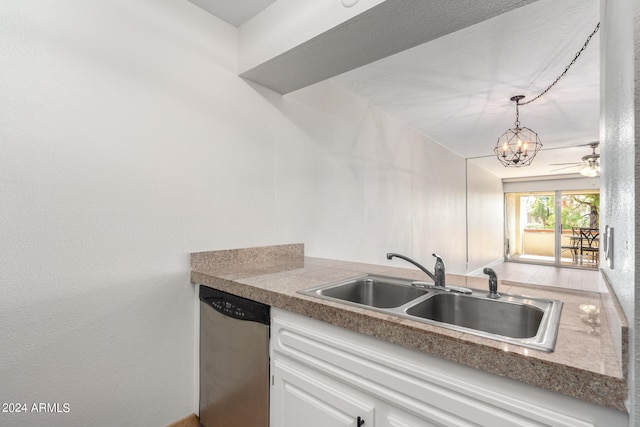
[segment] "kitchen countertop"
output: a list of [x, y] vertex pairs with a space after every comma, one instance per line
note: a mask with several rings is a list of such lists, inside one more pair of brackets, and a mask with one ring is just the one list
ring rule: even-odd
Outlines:
[[[196, 253], [192, 254], [191, 281], [328, 323], [481, 370], [625, 412], [624, 402], [627, 397], [626, 372], [627, 325], [614, 297], [607, 293], [583, 292], [545, 286], [537, 286], [499, 280], [499, 292], [557, 299], [564, 302], [555, 352], [550, 353], [530, 349], [366, 309], [299, 294], [299, 290], [340, 281], [369, 273], [424, 281], [424, 273], [418, 270], [317, 258], [305, 257], [303, 245], [296, 244]], [[447, 284], [483, 289], [487, 288], [487, 279], [447, 274]]]

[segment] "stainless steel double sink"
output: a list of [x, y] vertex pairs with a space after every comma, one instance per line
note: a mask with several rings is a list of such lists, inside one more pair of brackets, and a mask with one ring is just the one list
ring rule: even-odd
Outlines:
[[487, 291], [472, 289], [472, 294], [462, 294], [436, 288], [426, 288], [411, 280], [369, 274], [340, 282], [299, 291], [302, 294], [382, 312], [405, 318], [507, 343], [549, 352], [554, 351], [562, 306], [562, 302], [558, 300], [504, 294], [498, 299], [487, 298]]

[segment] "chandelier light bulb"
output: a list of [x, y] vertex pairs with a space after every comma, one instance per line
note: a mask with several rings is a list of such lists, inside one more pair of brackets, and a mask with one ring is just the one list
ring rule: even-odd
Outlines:
[[589, 165], [589, 166], [584, 167], [580, 172], [581, 175], [589, 177], [594, 177], [598, 175], [598, 170], [594, 167]]

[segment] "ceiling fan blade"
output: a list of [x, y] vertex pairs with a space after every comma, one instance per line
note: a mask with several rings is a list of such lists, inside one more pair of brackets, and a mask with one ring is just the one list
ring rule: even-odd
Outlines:
[[567, 166], [551, 170], [553, 172], [576, 167], [591, 166], [599, 165], [599, 159], [600, 155], [596, 153], [596, 149], [600, 142], [595, 141], [587, 144], [579, 145], [580, 146], [588, 146], [592, 148], [592, 153], [587, 155], [583, 156], [581, 162], [575, 162], [557, 163], [549, 164], [549, 166], [560, 166], [569, 165]]
[[577, 167], [581, 166], [581, 164], [577, 164], [577, 165], [570, 166], [566, 166], [561, 168], [558, 168], [556, 169], [550, 171], [553, 172], [566, 169]]
[[565, 163], [561, 163], [549, 164], [550, 166], [563, 165], [579, 165], [583, 163], [581, 162], [569, 162]]

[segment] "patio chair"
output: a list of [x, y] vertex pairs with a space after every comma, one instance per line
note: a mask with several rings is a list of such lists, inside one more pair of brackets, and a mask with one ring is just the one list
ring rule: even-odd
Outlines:
[[578, 264], [578, 256], [580, 253], [580, 245], [581, 235], [579, 227], [572, 227], [572, 234], [569, 238], [569, 245], [565, 245], [561, 246], [561, 251], [563, 252], [567, 250], [571, 253], [573, 263]]
[[581, 255], [585, 254], [590, 255], [591, 261], [598, 264], [599, 252], [599, 228], [580, 228], [580, 253]]

